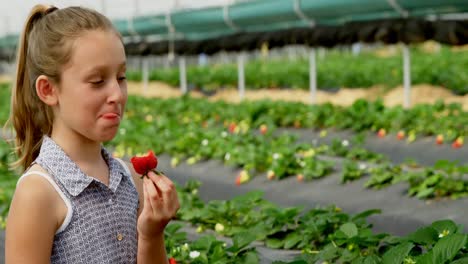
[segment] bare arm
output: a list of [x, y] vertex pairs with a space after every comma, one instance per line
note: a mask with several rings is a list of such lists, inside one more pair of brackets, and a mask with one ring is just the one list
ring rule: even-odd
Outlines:
[[128, 165], [131, 169], [133, 178], [140, 197], [140, 203], [138, 225], [138, 247], [137, 264], [158, 263], [168, 263], [167, 253], [165, 249], [164, 234], [164, 228], [175, 215], [180, 206], [175, 187], [172, 181], [165, 176], [158, 176], [152, 172], [148, 173], [149, 178], [140, 179], [140, 176], [134, 171], [132, 166]]
[[18, 185], [13, 198], [9, 212], [6, 229], [6, 239], [5, 254], [6, 264], [15, 264], [19, 263], [24, 264], [34, 263], [35, 264], [50, 263], [53, 240], [55, 233], [59, 226], [60, 215], [59, 211], [61, 208], [59, 202], [61, 201], [59, 196], [47, 180], [37, 175], [31, 175], [24, 178]]

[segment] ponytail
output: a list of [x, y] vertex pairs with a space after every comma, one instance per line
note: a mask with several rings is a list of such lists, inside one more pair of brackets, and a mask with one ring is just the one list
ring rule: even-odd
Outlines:
[[6, 124], [12, 124], [16, 132], [15, 139], [15, 151], [19, 159], [10, 165], [15, 168], [22, 167], [24, 170], [38, 155], [42, 139], [42, 135], [50, 133], [52, 121], [52, 116], [51, 109], [41, 102], [37, 96], [35, 90], [35, 79], [31, 67], [31, 63], [28, 59], [28, 55], [29, 39], [31, 31], [36, 23], [43, 17], [57, 8], [40, 5], [36, 5], [30, 13], [25, 25], [18, 44], [17, 53], [16, 79], [12, 91], [10, 117]]

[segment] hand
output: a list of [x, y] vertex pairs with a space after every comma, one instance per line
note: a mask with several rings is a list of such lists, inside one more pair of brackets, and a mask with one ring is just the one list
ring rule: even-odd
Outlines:
[[180, 207], [176, 189], [174, 183], [164, 175], [157, 175], [151, 170], [147, 175], [148, 177], [143, 177], [143, 189], [144, 197], [143, 208], [138, 220], [138, 224], [137, 227], [139, 236], [145, 239], [150, 240], [156, 236], [163, 235], [164, 228], [175, 215]]

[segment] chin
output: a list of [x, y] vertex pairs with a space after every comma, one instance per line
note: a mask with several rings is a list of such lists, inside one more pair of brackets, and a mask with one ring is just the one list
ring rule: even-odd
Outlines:
[[117, 134], [117, 130], [107, 133], [104, 133], [98, 136], [98, 141], [103, 142], [111, 141]]

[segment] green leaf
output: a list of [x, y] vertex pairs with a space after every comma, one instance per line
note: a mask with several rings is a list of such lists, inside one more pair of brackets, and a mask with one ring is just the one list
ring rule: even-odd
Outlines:
[[372, 256], [368, 256], [361, 262], [364, 264], [378, 264], [382, 263], [382, 262], [379, 257], [378, 257], [375, 255], [370, 255]]
[[372, 210], [367, 210], [358, 214], [354, 216], [351, 220], [354, 221], [364, 218], [366, 218], [374, 214], [381, 214], [382, 210], [378, 209], [370, 209]]
[[340, 230], [349, 238], [351, 238], [358, 235], [358, 230], [357, 226], [353, 223], [346, 223], [342, 225], [339, 230]]
[[468, 263], [468, 257], [463, 257], [465, 258], [458, 259], [450, 263], [451, 264], [464, 264]]
[[274, 238], [270, 238], [265, 241], [267, 247], [275, 249], [282, 248], [284, 244], [284, 241], [279, 239]]
[[449, 231], [449, 234], [451, 234], [455, 233], [458, 229], [456, 224], [451, 220], [440, 220], [432, 223], [431, 226], [440, 234], [444, 232], [445, 231]]
[[382, 259], [382, 263], [385, 264], [401, 264], [406, 256], [408, 255], [411, 250], [414, 246], [414, 244], [410, 242], [403, 242], [403, 243], [391, 248], [383, 255]]
[[249, 245], [251, 243], [256, 240], [256, 236], [250, 232], [243, 232], [241, 233], [237, 233], [233, 238], [232, 237], [233, 245], [232, 247], [236, 249], [236, 251], [240, 251], [241, 250], [245, 247]]
[[434, 228], [429, 226], [430, 227], [426, 227], [420, 228], [416, 231], [407, 236], [407, 239], [415, 243], [420, 244], [427, 245], [431, 245], [437, 241], [439, 233]]
[[433, 262], [433, 252], [431, 251], [416, 258], [415, 259], [417, 264], [439, 264]]
[[434, 193], [434, 188], [430, 187], [432, 188], [425, 188], [421, 190], [418, 190], [416, 197], [421, 199], [424, 198], [425, 198], [429, 196]]
[[436, 263], [445, 263], [445, 262], [453, 259], [459, 251], [460, 249], [464, 247], [467, 241], [467, 235], [459, 234], [453, 234], [442, 238], [435, 244], [432, 250], [433, 252], [433, 262]]
[[287, 235], [285, 240], [284, 247], [286, 249], [290, 249], [292, 248], [300, 242], [302, 238], [297, 232], [295, 232]]
[[247, 264], [257, 264], [259, 263], [259, 259], [257, 253], [253, 251], [249, 251], [244, 255], [242, 263]]

